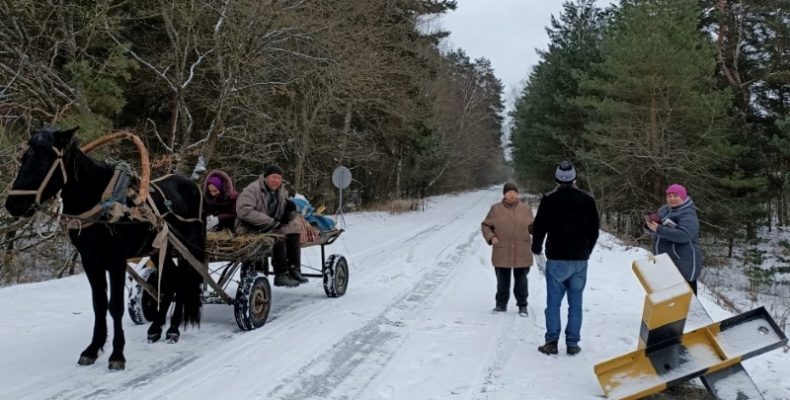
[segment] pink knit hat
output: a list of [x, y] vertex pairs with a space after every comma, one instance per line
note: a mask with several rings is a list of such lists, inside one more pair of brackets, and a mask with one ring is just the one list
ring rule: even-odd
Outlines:
[[666, 194], [674, 193], [674, 194], [678, 195], [681, 199], [685, 201], [688, 197], [686, 188], [683, 186], [679, 184], [671, 184], [666, 190]]

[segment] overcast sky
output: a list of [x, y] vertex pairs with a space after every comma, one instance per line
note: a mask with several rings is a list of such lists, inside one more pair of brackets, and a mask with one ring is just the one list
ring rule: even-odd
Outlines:
[[[549, 40], [544, 28], [549, 25], [551, 15], [559, 16], [562, 6], [562, 0], [458, 0], [458, 8], [442, 17], [436, 22], [451, 33], [444, 45], [454, 48], [462, 48], [472, 59], [484, 57], [490, 60], [498, 76], [505, 86], [504, 98], [509, 109], [529, 72], [539, 59], [535, 49], [546, 49]], [[609, 0], [599, 0], [598, 4], [602, 6], [610, 4]]]

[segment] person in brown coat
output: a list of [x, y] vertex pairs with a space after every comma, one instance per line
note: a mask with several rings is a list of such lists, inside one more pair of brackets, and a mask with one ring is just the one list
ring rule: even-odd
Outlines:
[[295, 220], [296, 216], [296, 207], [292, 200], [288, 200], [288, 193], [282, 183], [283, 170], [278, 165], [270, 165], [265, 170], [262, 176], [248, 185], [238, 197], [236, 205], [237, 218], [235, 225], [236, 232], [242, 234], [248, 233], [265, 232], [279, 233], [285, 236], [284, 240], [278, 240], [272, 249], [272, 264], [275, 274], [274, 285], [279, 286], [294, 287], [302, 283], [307, 283], [307, 279], [301, 275], [301, 255], [300, 236], [301, 228]]
[[513, 293], [521, 316], [527, 316], [528, 281], [527, 275], [533, 262], [531, 247], [530, 227], [533, 222], [533, 215], [531, 207], [527, 204], [520, 201], [518, 197], [518, 187], [512, 183], [506, 183], [503, 188], [504, 198], [499, 202], [492, 205], [485, 219], [481, 225], [481, 231], [487, 243], [492, 246], [492, 263], [494, 267], [497, 279], [497, 289], [494, 312], [505, 312], [509, 298], [511, 275], [515, 278]]

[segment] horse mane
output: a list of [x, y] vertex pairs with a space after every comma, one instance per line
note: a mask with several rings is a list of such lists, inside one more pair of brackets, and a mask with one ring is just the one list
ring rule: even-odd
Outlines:
[[101, 195], [112, 177], [113, 167], [108, 162], [96, 159], [85, 153], [79, 148], [79, 141], [75, 136], [63, 149], [63, 155], [70, 181], [63, 189], [64, 211], [70, 214], [77, 214], [90, 208], [99, 202]]

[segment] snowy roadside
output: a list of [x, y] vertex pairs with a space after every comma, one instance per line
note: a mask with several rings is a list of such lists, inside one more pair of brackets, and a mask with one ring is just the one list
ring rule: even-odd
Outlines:
[[[624, 247], [613, 237], [604, 233], [590, 261], [580, 356], [544, 356], [535, 350], [543, 342], [544, 326], [545, 282], [535, 269], [529, 275], [529, 318], [517, 317], [513, 304], [505, 315], [491, 315], [496, 280], [490, 266], [490, 250], [479, 235], [479, 225], [490, 205], [500, 198], [499, 188], [428, 199], [425, 212], [403, 214], [359, 213], [345, 215], [349, 229], [327, 252], [344, 254], [350, 262], [349, 293], [338, 299], [327, 299], [317, 279], [297, 289], [274, 288], [270, 321], [258, 330], [243, 333], [237, 328], [229, 305], [207, 305], [200, 329], [187, 329], [178, 344], [145, 343], [145, 326], [136, 326], [125, 316], [127, 371], [112, 373], [106, 370], [107, 353], [92, 367], [76, 367], [77, 356], [89, 340], [93, 320], [87, 282], [83, 276], [0, 289], [0, 308], [4, 322], [0, 327], [0, 399], [259, 399], [599, 399], [602, 393], [592, 369], [595, 364], [636, 348], [644, 292], [631, 271], [631, 260], [645, 256], [644, 250]], [[773, 351], [744, 363], [768, 399], [790, 399], [790, 360], [785, 352]], [[703, 298], [714, 319], [724, 319], [730, 314]], [[317, 267], [320, 256], [315, 248], [305, 254], [306, 262]]]

